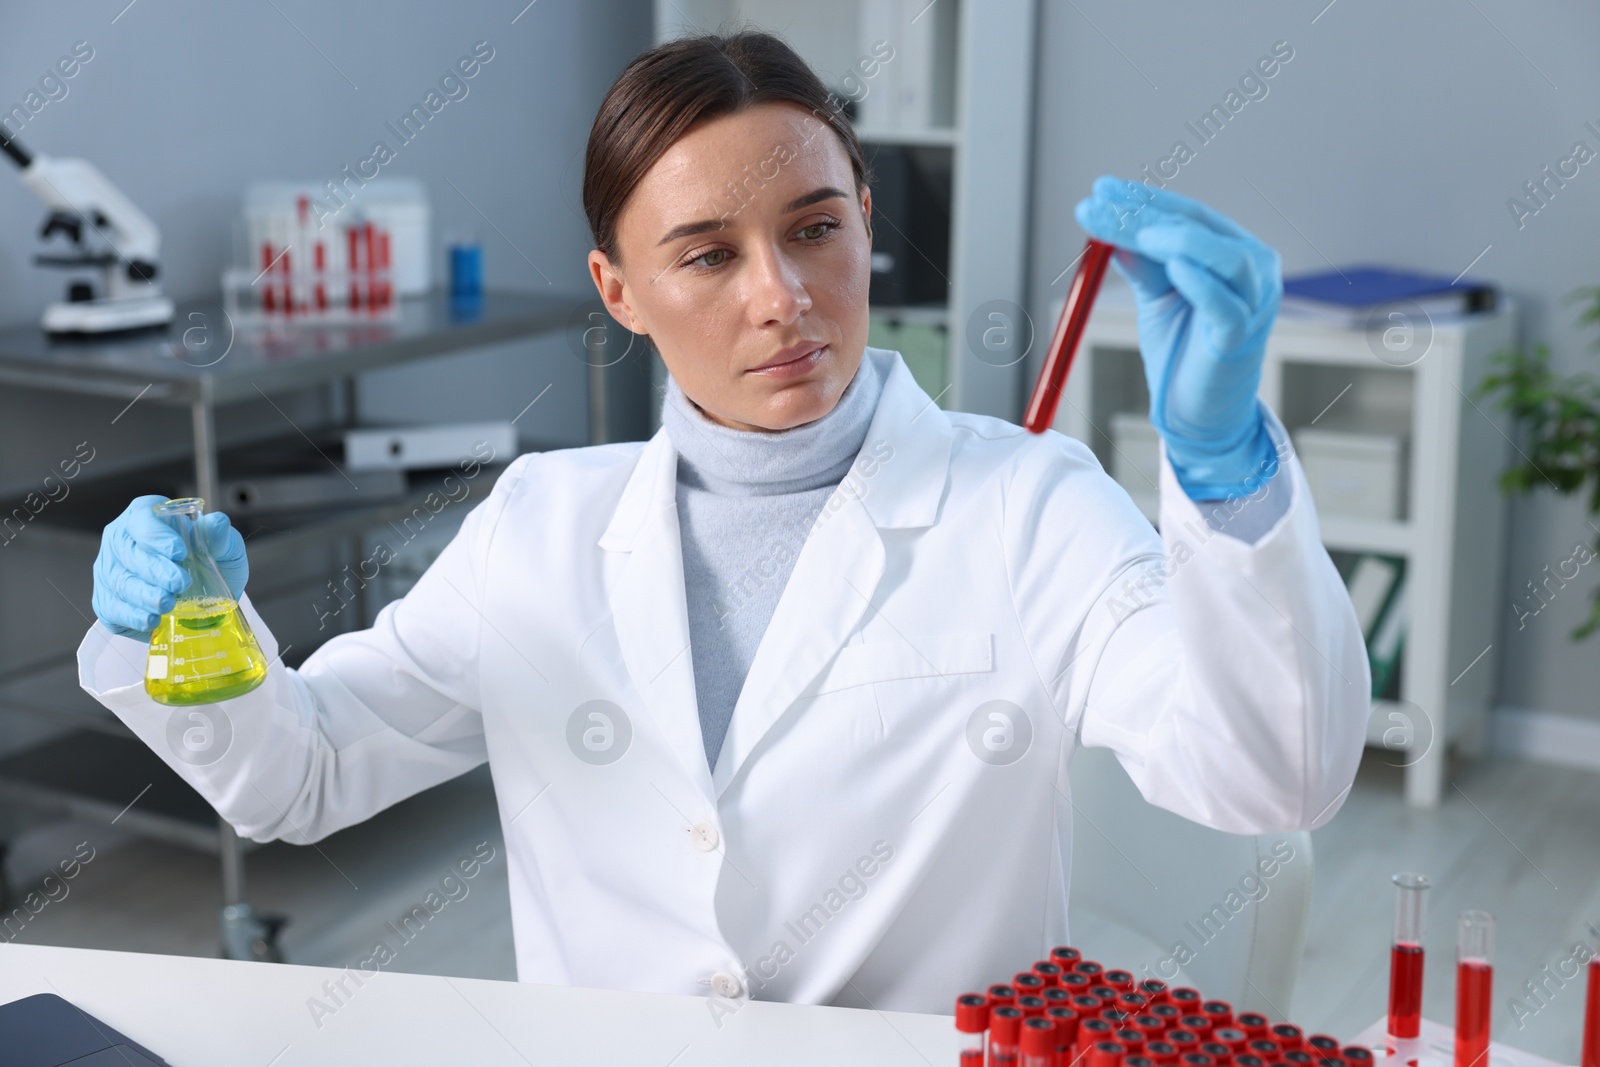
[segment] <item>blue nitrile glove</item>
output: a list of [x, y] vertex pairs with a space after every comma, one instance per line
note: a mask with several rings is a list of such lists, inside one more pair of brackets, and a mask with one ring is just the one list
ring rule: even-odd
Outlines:
[[1151, 399], [1150, 419], [1162, 438], [1178, 481], [1192, 500], [1215, 500], [1252, 493], [1277, 471], [1277, 457], [1257, 397], [1267, 337], [1274, 323], [1282, 295], [1281, 261], [1277, 253], [1231, 220], [1191, 198], [1110, 176], [1095, 181], [1092, 195], [1076, 204], [1075, 218], [1092, 237], [1119, 246], [1111, 261], [1136, 293], [1141, 354]]
[[[190, 584], [187, 572], [178, 564], [188, 553], [180, 535], [154, 514], [152, 507], [169, 499], [157, 494], [135, 498], [120, 516], [104, 528], [100, 550], [95, 561], [92, 606], [96, 616], [115, 634], [148, 641], [161, 616], [175, 607], [177, 597]], [[220, 573], [235, 600], [241, 595], [248, 577], [248, 564], [243, 537], [233, 529], [225, 513], [215, 512], [203, 515], [198, 521]]]

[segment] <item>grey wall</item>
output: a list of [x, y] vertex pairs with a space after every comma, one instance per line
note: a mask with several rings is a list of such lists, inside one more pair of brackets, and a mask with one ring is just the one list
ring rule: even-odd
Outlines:
[[[255, 178], [323, 179], [369, 155], [386, 122], [399, 119], [480, 39], [495, 50], [462, 99], [450, 102], [383, 172], [421, 177], [431, 192], [436, 237], [452, 224], [472, 223], [483, 240], [489, 285], [527, 290], [592, 294], [583, 258], [590, 247], [579, 196], [583, 145], [598, 102], [627, 61], [651, 43], [649, 0], [586, 4], [549, 0], [531, 5], [483, 0], [326, 4], [297, 0], [234, 5], [182, 0], [98, 0], [82, 4], [13, 5], [0, 38], [0, 108], [10, 109], [80, 40], [95, 54], [15, 136], [33, 153], [86, 158], [105, 171], [162, 229], [166, 291], [180, 300], [216, 290], [242, 188]], [[526, 441], [586, 444], [586, 369], [560, 338], [534, 344], [501, 346], [425, 367], [371, 376], [362, 382], [363, 416], [400, 420], [512, 417], [548, 383], [552, 390], [517, 424]], [[0, 393], [0, 495], [24, 492], [87, 438], [97, 452], [88, 471], [100, 476], [187, 448], [187, 414], [141, 402], [112, 424], [124, 402], [74, 398], [6, 387]], [[74, 647], [87, 624], [90, 576], [82, 550], [51, 552], [31, 528], [0, 551], [0, 668]], [[65, 276], [31, 264], [44, 207], [15, 178], [0, 176], [0, 322], [36, 321], [46, 301], [59, 298]], [[218, 424], [225, 438], [288, 430], [281, 415], [261, 403], [226, 409]], [[329, 412], [321, 394], [282, 399], [288, 417], [311, 424]], [[0, 748], [18, 735], [0, 716]]]
[[[1454, 276], [1490, 245], [1471, 273], [1495, 281], [1523, 303], [1525, 339], [1548, 341], [1558, 367], [1595, 370], [1588, 346], [1600, 332], [1576, 330], [1573, 307], [1557, 301], [1575, 286], [1600, 284], [1600, 158], [1582, 167], [1521, 230], [1506, 203], [1581, 140], [1599, 152], [1600, 102], [1600, 7], [1582, 2], [1523, 4], [1510, 0], [1411, 0], [1407, 2], [1219, 0], [1203, 4], [1041, 0], [1030, 315], [1043, 322], [1071, 278], [1050, 285], [1083, 245], [1071, 208], [1103, 172], [1135, 179], [1184, 139], [1196, 153], [1168, 186], [1229, 214], [1281, 253], [1286, 274], [1372, 260]], [[1586, 611], [1600, 571], [1587, 567], [1581, 585], [1570, 585], [1519, 633], [1508, 604], [1505, 633], [1491, 654], [1502, 657], [1501, 704], [1600, 720], [1595, 691], [1600, 640], [1574, 646], [1566, 635]], [[1595, 536], [1579, 503], [1547, 492], [1513, 503], [1505, 586], [1515, 590]], [[1281, 39], [1290, 42], [1295, 55], [1209, 144], [1186, 130]]]

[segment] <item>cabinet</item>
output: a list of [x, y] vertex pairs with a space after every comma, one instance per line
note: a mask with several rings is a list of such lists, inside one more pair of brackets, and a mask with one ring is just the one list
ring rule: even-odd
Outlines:
[[[1374, 701], [1367, 742], [1385, 750], [1390, 761], [1405, 767], [1405, 800], [1417, 807], [1436, 807], [1442, 797], [1450, 749], [1470, 755], [1479, 749], [1497, 682], [1497, 630], [1506, 612], [1502, 576], [1506, 508], [1495, 477], [1509, 462], [1512, 443], [1474, 394], [1491, 354], [1512, 344], [1517, 309], [1503, 298], [1498, 311], [1448, 319], [1406, 318], [1372, 330], [1341, 328], [1280, 316], [1268, 341], [1260, 394], [1289, 430], [1353, 421], [1400, 428], [1408, 442], [1398, 518], [1379, 518], [1337, 514], [1318, 501], [1319, 526], [1329, 552], [1375, 552], [1403, 559], [1408, 581], [1409, 625], [1401, 654], [1398, 699]], [[1149, 415], [1132, 292], [1109, 275], [1081, 343], [1054, 426], [1090, 445], [1106, 469], [1131, 470], [1129, 494], [1153, 522], [1156, 516], [1156, 488], [1139, 475], [1137, 457], [1119, 456], [1111, 435], [1114, 418]]]
[[[874, 338], [892, 338], [905, 324], [942, 331], [943, 365], [923, 359], [912, 370], [943, 407], [1016, 419], [1024, 391], [1024, 285], [1036, 18], [1036, 0], [820, 0], [800, 7], [777, 0], [655, 0], [656, 38], [659, 43], [687, 34], [725, 32], [744, 27], [768, 29], [791, 43], [841, 101], [850, 101], [869, 164], [887, 174], [907, 153], [920, 160], [939, 197], [947, 185], [948, 207], [927, 208], [913, 198], [910, 216], [881, 208], [875, 188], [875, 252], [902, 243], [902, 255], [937, 264], [937, 294], [930, 300], [924, 286], [913, 287], [917, 303], [902, 307], [873, 300]], [[881, 41], [896, 49], [894, 57], [868, 78], [859, 65]], [[656, 396], [664, 384], [665, 368], [654, 356]], [[1002, 322], [1007, 344], [994, 346], [995, 322]], [[650, 429], [659, 426], [659, 411], [654, 411]]]

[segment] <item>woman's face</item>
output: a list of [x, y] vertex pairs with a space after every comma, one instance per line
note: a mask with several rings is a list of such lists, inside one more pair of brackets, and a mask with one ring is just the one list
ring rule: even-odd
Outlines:
[[589, 254], [590, 272], [613, 317], [636, 333], [648, 334], [684, 393], [713, 421], [740, 430], [780, 431], [814, 421], [830, 412], [860, 365], [865, 345], [870, 275], [870, 190], [857, 192], [848, 156], [831, 127], [801, 106], [783, 102], [763, 104], [700, 124], [678, 139], [644, 176], [619, 214], [616, 244], [620, 263], [596, 249]]

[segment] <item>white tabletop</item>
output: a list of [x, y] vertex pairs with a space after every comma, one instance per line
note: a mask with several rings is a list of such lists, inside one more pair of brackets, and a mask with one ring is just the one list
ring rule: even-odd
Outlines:
[[308, 1000], [328, 997], [322, 984], [355, 972], [304, 966], [10, 944], [0, 944], [0, 1004], [38, 993], [57, 993], [179, 1067], [301, 1067], [305, 1065], [457, 1065], [521, 1067], [563, 1064], [683, 1067], [714, 1064], [905, 1065], [943, 1067], [957, 1063], [957, 1036], [950, 1016], [752, 1002], [719, 1021], [703, 998], [380, 972], [360, 986], [346, 977], [348, 995], [332, 1014], [315, 1020]]

